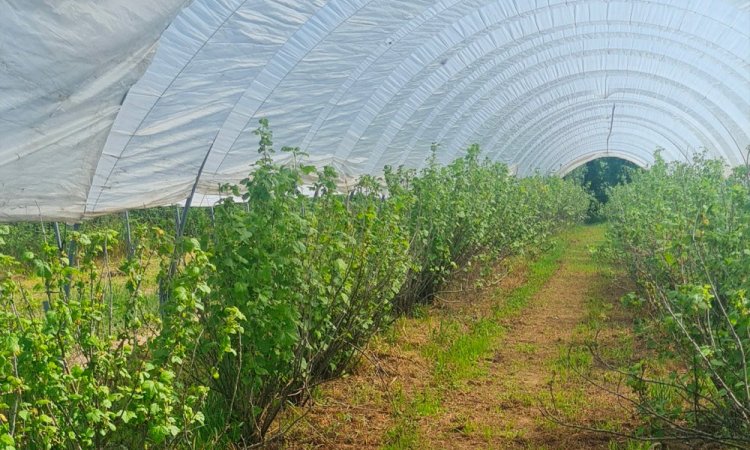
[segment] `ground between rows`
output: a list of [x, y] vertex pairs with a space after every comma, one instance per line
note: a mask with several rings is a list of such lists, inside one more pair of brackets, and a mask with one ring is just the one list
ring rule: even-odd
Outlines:
[[480, 283], [460, 278], [438, 297], [436, 304], [419, 312], [416, 317], [400, 319], [367, 347], [361, 366], [349, 377], [330, 383], [315, 393], [312, 407], [292, 409], [283, 421], [299, 420], [285, 441], [284, 448], [297, 449], [327, 448], [338, 449], [383, 448], [397, 449], [542, 448], [617, 448], [624, 445], [607, 435], [570, 427], [562, 423], [624, 432], [634, 427], [632, 412], [616, 396], [589, 383], [591, 378], [614, 390], [623, 389], [620, 379], [598, 366], [587, 345], [596, 340], [602, 353], [612, 355], [615, 360], [626, 361], [634, 351], [630, 320], [617, 302], [626, 289], [617, 273], [592, 257], [591, 247], [603, 241], [603, 227], [581, 227], [561, 235], [554, 246], [533, 258], [517, 258], [499, 265]]

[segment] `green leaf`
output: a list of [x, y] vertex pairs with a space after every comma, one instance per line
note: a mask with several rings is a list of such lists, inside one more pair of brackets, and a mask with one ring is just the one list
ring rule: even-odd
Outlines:
[[135, 412], [129, 411], [123, 411], [121, 415], [122, 419], [125, 424], [129, 423], [131, 420], [137, 418], [137, 414]]

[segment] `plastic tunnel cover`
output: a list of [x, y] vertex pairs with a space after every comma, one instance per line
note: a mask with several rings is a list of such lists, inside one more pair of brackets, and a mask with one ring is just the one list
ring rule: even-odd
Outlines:
[[[22, 141], [0, 148], [0, 220], [46, 216], [70, 218], [179, 202], [188, 195], [203, 159], [208, 155], [198, 186], [198, 203], [214, 196], [220, 183], [244, 178], [257, 156], [254, 130], [260, 117], [269, 118], [278, 145], [300, 146], [316, 165], [332, 164], [346, 177], [380, 172], [385, 164], [421, 167], [434, 141], [440, 143], [440, 160], [445, 163], [458, 156], [467, 145], [476, 141], [490, 158], [510, 164], [522, 175], [534, 172], [564, 172], [582, 161], [608, 154], [648, 165], [657, 146], [667, 159], [684, 159], [703, 148], [733, 165], [740, 164], [750, 136], [750, 2], [735, 0], [409, 0], [327, 0], [281, 2], [270, 0], [194, 0], [179, 13], [162, 36], [150, 67], [130, 90], [112, 125], [113, 113], [100, 120], [99, 137], [111, 126], [108, 137], [77, 146], [85, 133], [66, 140], [51, 136], [20, 159], [23, 178], [10, 174]], [[0, 100], [0, 135], [18, 133], [8, 109]], [[91, 101], [110, 96], [125, 83], [104, 81]], [[77, 171], [57, 179], [49, 164], [78, 163]], [[67, 118], [70, 127], [91, 121], [91, 110]], [[34, 151], [46, 155], [46, 170], [32, 168]], [[46, 129], [45, 117], [30, 117], [21, 125]], [[30, 8], [10, 6], [19, 23]], [[49, 177], [37, 193], [31, 177]], [[111, 61], [99, 60], [101, 72], [114, 70]], [[39, 42], [34, 50], [41, 55], [49, 49]], [[73, 185], [76, 199], [64, 193]], [[76, 93], [76, 83], [62, 87]], [[0, 71], [0, 87], [8, 76]], [[40, 204], [31, 211], [30, 198]]]
[[51, 219], [77, 220], [82, 217], [96, 167], [110, 129], [128, 88], [145, 72], [157, 46], [157, 40], [188, 0], [105, 0], [89, 1], [67, 0], [4, 0], [0, 5], [0, 221]]

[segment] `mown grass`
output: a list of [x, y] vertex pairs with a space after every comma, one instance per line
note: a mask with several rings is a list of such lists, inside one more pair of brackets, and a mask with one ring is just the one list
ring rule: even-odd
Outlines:
[[[528, 265], [527, 279], [522, 285], [508, 292], [497, 290], [493, 293], [496, 303], [488, 317], [456, 316], [442, 318], [438, 327], [432, 333], [428, 342], [422, 349], [423, 356], [433, 362], [432, 378], [428, 388], [416, 394], [412, 400], [405, 399], [401, 393], [394, 402], [393, 409], [395, 424], [386, 432], [384, 450], [421, 449], [422, 437], [419, 432], [418, 421], [420, 417], [432, 416], [440, 412], [443, 394], [451, 389], [463, 389], [466, 381], [481, 378], [487, 374], [486, 361], [500, 344], [507, 331], [507, 320], [519, 316], [531, 299], [555, 273], [567, 248], [567, 239], [562, 237], [554, 240], [549, 249]], [[514, 430], [495, 430], [478, 427], [467, 417], [459, 430], [463, 433], [479, 433], [488, 440], [497, 435], [517, 437]], [[533, 352], [534, 348], [528, 347], [525, 352]]]
[[[627, 372], [635, 359], [636, 349], [636, 335], [632, 318], [620, 303], [619, 294], [615, 286], [622, 282], [622, 274], [617, 272], [610, 264], [596, 257], [596, 246], [589, 248], [592, 257], [578, 259], [572, 258], [567, 261], [575, 272], [594, 274], [586, 292], [585, 318], [573, 331], [571, 342], [558, 346], [558, 357], [548, 362], [548, 369], [553, 376], [548, 380], [554, 387], [554, 404], [558, 419], [573, 424], [584, 422], [589, 426], [600, 430], [626, 434], [631, 431], [620, 418], [588, 418], [589, 411], [597, 406], [594, 393], [603, 394], [602, 390], [591, 383], [619, 391], [625, 384], [622, 373]], [[653, 443], [614, 437], [607, 443], [610, 450], [638, 450], [652, 448]], [[596, 243], [604, 239], [605, 225], [590, 228], [590, 240]], [[612, 409], [629, 405], [612, 398]], [[656, 368], [663, 367], [664, 361], [650, 360]], [[561, 429], [559, 424], [547, 421], [546, 427]]]

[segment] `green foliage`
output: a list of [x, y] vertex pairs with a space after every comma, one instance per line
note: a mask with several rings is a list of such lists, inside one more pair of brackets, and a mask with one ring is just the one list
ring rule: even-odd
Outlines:
[[419, 173], [401, 168], [395, 169], [386, 166], [385, 179], [391, 196], [410, 206], [406, 214], [406, 226], [410, 236], [413, 265], [395, 302], [398, 311], [410, 311], [416, 304], [429, 302], [445, 281], [458, 270], [479, 262], [497, 261], [520, 251], [527, 246], [542, 244], [557, 227], [582, 220], [590, 199], [578, 185], [555, 177], [531, 177], [520, 180], [510, 175], [505, 165], [479, 159], [480, 149], [476, 144], [467, 149], [466, 155], [447, 166], [439, 166], [435, 159], [436, 145], [426, 168]]
[[[206, 392], [198, 385], [185, 390], [179, 379], [181, 360], [189, 350], [193, 322], [189, 316], [172, 315], [169, 324], [159, 329], [159, 320], [149, 314], [141, 284], [145, 269], [145, 262], [170, 245], [163, 232], [154, 229], [153, 240], [144, 237], [133, 258], [124, 261], [120, 269], [124, 275], [127, 294], [123, 300], [126, 313], [116, 327], [112, 313], [114, 308], [106, 280], [110, 277], [107, 250], [117, 237], [111, 229], [87, 234], [72, 231], [70, 238], [75, 244], [73, 258], [78, 264], [69, 265], [69, 258], [55, 246], [43, 242], [41, 255], [26, 252], [22, 261], [0, 253], [0, 327], [3, 331], [0, 347], [0, 440], [3, 448], [137, 448], [178, 443], [204, 420], [198, 409]], [[195, 280], [182, 277], [175, 283], [175, 289], [190, 292], [195, 299]], [[31, 291], [14, 276], [19, 270], [30, 274], [35, 286]], [[196, 268], [205, 258], [197, 247], [189, 267]], [[38, 313], [41, 300], [47, 310], [42, 314]]]
[[[177, 219], [183, 212], [181, 207], [159, 207], [129, 211], [129, 220], [126, 222], [124, 214], [114, 214], [97, 217], [76, 225], [79, 231], [85, 234], [109, 230], [115, 231], [120, 238], [108, 243], [108, 254], [114, 258], [126, 257], [139, 243], [139, 233], [132, 233], [129, 250], [128, 248], [126, 223], [134, 230], [141, 227], [162, 229], [172, 234], [177, 225]], [[54, 223], [38, 221], [8, 224], [9, 233], [3, 246], [3, 253], [22, 260], [24, 252], [29, 251], [40, 255], [44, 242], [56, 242]], [[206, 228], [210, 228], [212, 221], [212, 212], [210, 208], [195, 208], [190, 213], [190, 220], [187, 224], [184, 236], [195, 237], [200, 236]], [[61, 248], [67, 250], [72, 239], [74, 227], [64, 223], [59, 223], [60, 241]]]
[[657, 155], [656, 163], [650, 170], [635, 174], [631, 184], [612, 188], [606, 213], [611, 223], [611, 255], [628, 269], [641, 286], [640, 295], [629, 295], [626, 303], [641, 307], [651, 319], [647, 328], [657, 335], [663, 351], [678, 359], [684, 367], [664, 376], [652, 375], [657, 380], [649, 380], [648, 366], [642, 363], [633, 368], [630, 385], [641, 398], [641, 411], [651, 420], [647, 432], [659, 435], [673, 435], [737, 445], [750, 443], [750, 373], [747, 363], [750, 351], [750, 180], [747, 167], [740, 168], [726, 178], [723, 163], [697, 156], [692, 163], [666, 163]]
[[[274, 151], [271, 132], [263, 121], [259, 130], [261, 158], [250, 177], [237, 186], [226, 187], [246, 204], [228, 200], [216, 208], [217, 220], [212, 249], [216, 271], [209, 279], [211, 294], [205, 309], [206, 340], [220, 345], [199, 354], [203, 371], [217, 371], [211, 376], [212, 400], [222, 410], [231, 434], [248, 442], [257, 442], [265, 437], [278, 412], [286, 403], [306, 400], [310, 388], [327, 379], [338, 376], [349, 367], [358, 350], [389, 318], [392, 299], [402, 282], [408, 265], [408, 241], [401, 225], [402, 203], [395, 200], [381, 201], [380, 188], [369, 178], [363, 178], [349, 198], [335, 193], [332, 188], [336, 174], [331, 167], [318, 173], [315, 168], [299, 164], [301, 153], [296, 149], [283, 149], [295, 162], [284, 167], [273, 162]], [[218, 324], [224, 323], [230, 311], [238, 330], [222, 343], [212, 335]], [[314, 199], [302, 194], [302, 176], [317, 175]]]
[[[185, 236], [174, 242], [175, 208], [131, 212], [132, 250], [128, 251], [121, 239], [124, 224], [121, 216], [103, 217], [74, 229], [62, 225], [61, 246], [48, 244], [55, 237], [48, 223], [0, 228], [0, 246], [11, 250], [0, 256], [0, 405], [0, 448], [140, 448], [245, 445], [267, 442], [287, 430], [273, 428], [279, 412], [289, 404], [304, 405], [316, 385], [339, 376], [352, 367], [370, 337], [392, 321], [394, 316], [430, 299], [455, 272], [502, 259], [531, 245], [542, 245], [556, 228], [583, 219], [590, 197], [575, 183], [540, 176], [519, 180], [509, 174], [506, 166], [479, 159], [479, 146], [470, 146], [465, 156], [442, 168], [433, 157], [423, 171], [385, 169], [386, 190], [379, 179], [365, 176], [345, 196], [336, 192], [337, 173], [332, 167], [316, 168], [303, 164], [305, 155], [293, 147], [276, 152], [268, 123], [263, 119], [257, 132], [260, 157], [248, 178], [222, 189], [231, 196], [210, 211], [192, 210]], [[25, 248], [36, 228], [46, 239]], [[165, 303], [157, 307], [156, 286], [163, 290]], [[108, 267], [112, 258], [122, 261], [118, 270]], [[147, 267], [159, 265], [159, 276]]]
[[587, 219], [591, 222], [597, 222], [603, 219], [600, 209], [609, 200], [608, 189], [617, 185], [630, 182], [633, 174], [639, 170], [638, 166], [628, 161], [614, 157], [605, 157], [590, 161], [569, 173], [565, 178], [576, 182], [585, 187], [589, 193], [593, 196], [593, 200], [590, 205]]

